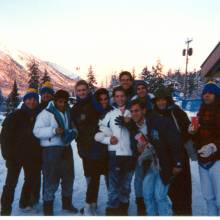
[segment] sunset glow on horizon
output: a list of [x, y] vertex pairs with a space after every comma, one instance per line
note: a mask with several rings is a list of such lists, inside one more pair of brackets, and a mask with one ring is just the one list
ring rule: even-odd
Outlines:
[[[107, 76], [109, 80], [111, 74], [116, 71], [127, 70], [131, 71], [135, 68], [137, 76], [146, 65], [151, 68], [159, 58], [164, 67], [164, 71], [180, 69], [184, 71], [185, 63], [185, 57], [182, 56], [182, 50], [185, 46], [185, 41], [188, 37], [193, 39], [192, 45], [194, 53], [189, 62], [189, 70], [199, 69], [202, 63], [220, 40], [220, 15], [219, 11], [220, 7], [220, 1], [194, 0], [179, 1], [171, 0], [157, 0], [153, 1], [143, 0], [113, 0], [109, 1], [97, 0], [90, 1], [88, 0], [73, 1], [69, 0], [49, 0], [45, 1], [41, 0], [34, 1], [28, 0], [12, 0], [6, 1], [0, 0], [0, 41], [6, 44], [28, 52], [44, 60], [54, 62], [78, 74], [82, 77], [86, 77], [89, 66], [93, 65], [99, 84], [106, 81]], [[79, 72], [75, 69], [80, 66]]]

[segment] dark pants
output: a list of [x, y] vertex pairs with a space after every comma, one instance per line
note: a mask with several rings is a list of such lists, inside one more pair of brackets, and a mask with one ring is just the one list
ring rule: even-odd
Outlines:
[[108, 177], [109, 181], [108, 204], [108, 208], [119, 208], [120, 204], [128, 204], [129, 202], [131, 190], [131, 183], [134, 171], [133, 166], [133, 160], [131, 156], [117, 156], [116, 157], [115, 152], [109, 152], [109, 164]]
[[40, 162], [34, 160], [30, 161], [31, 160], [25, 161], [8, 161], [10, 160], [6, 161], [7, 173], [5, 184], [2, 195], [1, 200], [1, 206], [2, 212], [8, 212], [8, 214], [10, 214], [12, 209], [12, 205], [14, 198], [14, 194], [15, 190], [21, 170], [23, 167], [24, 173], [24, 182], [19, 203], [20, 203], [20, 206], [32, 206], [38, 202], [40, 194], [41, 165]]
[[184, 156], [184, 167], [181, 173], [173, 179], [173, 181], [170, 186], [169, 191], [169, 196], [172, 202], [174, 215], [191, 216], [192, 214], [192, 187], [191, 176], [189, 159], [187, 154], [185, 151]]
[[100, 182], [100, 176], [103, 175], [107, 176], [107, 157], [105, 161], [104, 159], [96, 160], [82, 158], [84, 172], [85, 178], [86, 176], [87, 186], [86, 199], [86, 203], [90, 204], [93, 203], [97, 203], [98, 194], [99, 190]]
[[51, 147], [44, 147], [43, 150], [43, 163], [42, 167], [43, 175], [43, 199], [45, 202], [49, 201], [53, 201], [55, 197], [55, 193], [57, 190], [59, 186], [60, 181], [61, 179], [62, 192], [62, 196], [65, 197], [72, 198], [73, 189], [74, 175], [74, 169], [73, 156], [72, 149], [69, 145], [69, 147], [58, 146], [55, 146]]

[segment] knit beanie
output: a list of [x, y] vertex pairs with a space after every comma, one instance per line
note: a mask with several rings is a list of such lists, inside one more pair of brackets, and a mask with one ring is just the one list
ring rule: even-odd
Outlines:
[[26, 92], [26, 93], [23, 98], [23, 102], [24, 102], [28, 99], [30, 98], [34, 98], [38, 101], [36, 102], [39, 102], [39, 97], [38, 90], [35, 88], [28, 88]]
[[202, 94], [203, 95], [207, 93], [211, 93], [215, 94], [215, 95], [220, 97], [220, 87], [214, 82], [208, 82], [204, 87]]
[[54, 95], [53, 84], [52, 86], [51, 82], [47, 81], [44, 83], [43, 84], [40, 90], [40, 94], [42, 95], [46, 93], [53, 95]]

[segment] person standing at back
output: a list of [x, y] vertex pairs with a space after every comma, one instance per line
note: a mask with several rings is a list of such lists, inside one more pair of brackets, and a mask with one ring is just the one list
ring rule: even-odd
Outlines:
[[127, 99], [127, 103], [129, 104], [132, 98], [135, 94], [134, 87], [134, 80], [131, 73], [127, 71], [123, 71], [119, 74], [119, 78], [120, 86], [124, 89]]
[[41, 89], [40, 88], [41, 101], [39, 106], [40, 110], [41, 110], [45, 109], [50, 101], [53, 100], [54, 96], [54, 92], [53, 85], [50, 83], [52, 82], [46, 81], [47, 82], [43, 83]]

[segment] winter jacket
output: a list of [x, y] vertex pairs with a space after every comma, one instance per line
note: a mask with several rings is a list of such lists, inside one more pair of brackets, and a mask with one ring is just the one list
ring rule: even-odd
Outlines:
[[[66, 123], [67, 124], [62, 124], [62, 113], [57, 111], [57, 113], [55, 112], [53, 107], [50, 105], [53, 105], [53, 102], [50, 102], [47, 107], [47, 108], [42, 111], [38, 116], [33, 130], [34, 135], [39, 139], [40, 139], [40, 143], [42, 147], [59, 146], [63, 147], [61, 146], [69, 145], [74, 138], [75, 134], [72, 130], [70, 116], [67, 112], [65, 113]], [[67, 137], [68, 141], [63, 137], [65, 136], [57, 135], [55, 130], [59, 127], [61, 127], [65, 129], [64, 135], [66, 134], [72, 137]]]
[[217, 148], [217, 152], [206, 158], [200, 157], [198, 154], [198, 158], [199, 162], [204, 163], [213, 162], [217, 160], [220, 160], [220, 101], [216, 101], [213, 105], [208, 105], [202, 104], [201, 106], [198, 114], [200, 127], [199, 127], [198, 131], [195, 135], [194, 140], [196, 145], [196, 149], [198, 150], [202, 148], [203, 146], [211, 143], [215, 144]]
[[38, 139], [34, 136], [33, 131], [32, 133], [38, 110], [32, 111], [30, 110], [23, 104], [21, 108], [7, 116], [3, 123], [1, 135], [2, 135], [1, 142], [1, 147], [2, 155], [5, 160], [12, 160], [25, 161], [30, 160], [35, 161], [41, 163], [41, 148]]
[[78, 131], [78, 135], [76, 139], [78, 151], [80, 157], [85, 158], [89, 158], [93, 157], [93, 147], [95, 143], [94, 136], [98, 129], [98, 123], [100, 115], [98, 111], [95, 109], [94, 104], [93, 96], [91, 94], [83, 100], [78, 98], [77, 97], [77, 102], [73, 107], [71, 110], [71, 118], [75, 125]]
[[123, 115], [119, 108], [115, 107], [113, 107], [113, 109], [109, 112], [108, 112], [104, 118], [99, 121], [99, 126], [100, 128], [103, 127], [109, 128], [112, 132], [112, 136], [114, 136], [118, 139], [118, 143], [116, 145], [112, 145], [110, 142], [111, 136], [104, 135], [102, 136], [96, 137], [96, 140], [104, 144], [108, 145], [108, 151], [114, 151], [116, 152], [116, 156], [132, 156], [133, 154], [130, 141], [130, 136], [129, 132], [126, 128], [122, 128], [119, 126], [115, 124], [115, 119], [119, 116], [123, 116], [128, 117], [131, 115], [130, 114], [129, 110], [126, 109]]
[[190, 136], [188, 132], [188, 128], [191, 122], [190, 121], [187, 115], [180, 107], [173, 103], [168, 105], [167, 109], [163, 110], [159, 110], [155, 105], [154, 109], [156, 112], [166, 117], [170, 117], [175, 122], [177, 130], [180, 132], [183, 143], [186, 143], [190, 138]]
[[[157, 156], [159, 160], [160, 171], [160, 175], [164, 183], [165, 184], [169, 184], [173, 176], [172, 171], [173, 167], [181, 167], [183, 162], [182, 161], [183, 150], [181, 137], [175, 126], [173, 120], [168, 117], [164, 117], [155, 112], [150, 112], [152, 113], [147, 114], [146, 118], [147, 132], [147, 136], [150, 143], [154, 146]], [[133, 121], [125, 126], [129, 129], [131, 136], [131, 142], [135, 151], [135, 157], [138, 158], [139, 154], [137, 151], [137, 142], [134, 137], [139, 132], [138, 128]]]

